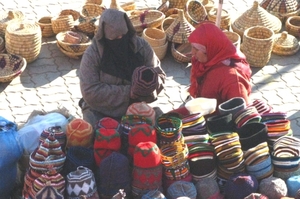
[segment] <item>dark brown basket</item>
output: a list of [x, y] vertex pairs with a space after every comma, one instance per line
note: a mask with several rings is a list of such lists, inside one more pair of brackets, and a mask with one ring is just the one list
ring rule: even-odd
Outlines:
[[12, 54], [6, 53], [8, 54], [2, 53], [4, 54], [0, 54], [0, 82], [9, 82], [11, 81], [22, 73], [25, 69], [27, 65], [26, 59], [18, 55]]

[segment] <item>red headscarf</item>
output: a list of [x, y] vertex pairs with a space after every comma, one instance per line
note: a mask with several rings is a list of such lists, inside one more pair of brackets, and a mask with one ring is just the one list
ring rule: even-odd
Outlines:
[[192, 64], [191, 75], [190, 82], [191, 80], [191, 85], [189, 89], [191, 96], [195, 97], [197, 89], [197, 79], [205, 74], [210, 68], [223, 61], [230, 58], [233, 59], [240, 60], [245, 63], [245, 67], [241, 67], [237, 68], [238, 72], [246, 75], [249, 79], [251, 76], [251, 71], [248, 63], [244, 54], [233, 45], [232, 43], [222, 31], [222, 30], [212, 23], [204, 22], [195, 29], [191, 34], [188, 39], [190, 43], [195, 43], [200, 44], [206, 47], [207, 61], [206, 63], [200, 63], [194, 56], [192, 59]]

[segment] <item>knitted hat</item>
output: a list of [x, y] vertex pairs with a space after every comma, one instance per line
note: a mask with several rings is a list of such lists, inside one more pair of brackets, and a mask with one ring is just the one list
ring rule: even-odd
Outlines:
[[197, 182], [195, 186], [197, 191], [197, 199], [211, 199], [215, 198], [216, 199], [220, 199], [224, 197], [221, 195], [219, 187], [217, 181], [213, 178], [202, 178]]
[[187, 173], [189, 174], [185, 177], [179, 180], [170, 179], [168, 178], [164, 175], [163, 176], [163, 185], [164, 193], [167, 194], [167, 191], [168, 189], [174, 182], [181, 181], [191, 182], [192, 184], [193, 178], [193, 177], [191, 173]]
[[64, 199], [64, 198], [63, 194], [61, 194], [52, 186], [51, 185], [48, 181], [45, 186], [38, 192], [36, 194], [35, 199], [43, 199], [47, 198], [56, 199]]
[[299, 191], [300, 189], [300, 175], [296, 175], [298, 176], [292, 176], [286, 180], [286, 183], [288, 191], [288, 196], [292, 197], [296, 197], [298, 189]]
[[67, 193], [69, 199], [76, 199], [81, 196], [84, 196], [89, 199], [91, 197], [95, 198], [95, 194], [98, 195], [97, 190], [97, 188], [95, 178], [93, 172], [89, 169], [85, 167], [81, 166], [79, 166], [76, 171], [70, 172], [67, 176], [67, 183], [66, 187]]
[[133, 160], [134, 160], [134, 166], [142, 168], [152, 168], [161, 165], [161, 155], [160, 150], [156, 144], [152, 142], [148, 141], [150, 142], [141, 142], [137, 144], [135, 148]]
[[66, 133], [67, 139], [67, 147], [76, 146], [91, 147], [93, 142], [93, 135], [94, 137], [93, 131], [93, 127], [89, 123], [82, 119], [78, 118], [73, 120], [67, 125]]
[[245, 98], [239, 97], [234, 97], [222, 103], [218, 106], [218, 111], [219, 109], [220, 114], [226, 114], [231, 113], [233, 117], [237, 112], [246, 108], [246, 103], [244, 99]]
[[170, 199], [176, 199], [179, 197], [187, 197], [191, 199], [196, 199], [197, 193], [197, 191], [194, 184], [191, 182], [181, 181], [177, 181], [172, 184], [171, 184], [167, 190], [167, 198]]
[[129, 161], [127, 157], [120, 153], [116, 152], [111, 152], [113, 153], [104, 159], [103, 159], [97, 170], [97, 174], [96, 175], [98, 192], [99, 192], [101, 198], [104, 196], [108, 197], [112, 197], [113, 196], [120, 191], [118, 190], [123, 188], [127, 196], [129, 196], [131, 192], [131, 179], [130, 174]]
[[232, 119], [232, 114], [230, 113], [226, 114], [220, 115], [215, 115], [211, 116], [206, 119], [206, 123], [207, 129], [210, 134], [214, 134], [224, 132], [233, 132], [235, 128], [235, 125]]
[[270, 199], [268, 197], [259, 193], [251, 193], [251, 194], [245, 197], [244, 199]]
[[34, 180], [41, 176], [43, 174], [36, 171], [29, 167], [29, 168], [26, 173], [24, 179], [24, 184], [22, 192], [22, 197], [25, 198], [29, 198], [30, 196], [30, 192], [31, 194], [32, 187]]
[[141, 142], [152, 141], [150, 142], [157, 143], [156, 131], [155, 131], [154, 127], [148, 124], [137, 124], [130, 129], [128, 136], [128, 145], [129, 143], [128, 150], [128, 154], [131, 156], [133, 156], [134, 150], [137, 144]]
[[63, 151], [65, 150], [66, 142], [66, 133], [63, 131], [61, 126], [53, 126], [51, 127], [50, 127], [46, 129], [44, 129], [40, 136], [40, 143], [44, 141], [49, 135], [50, 133], [54, 133], [55, 138], [57, 139], [60, 144]]
[[158, 190], [152, 190], [148, 192], [141, 197], [141, 199], [166, 199], [166, 198], [162, 192]]
[[116, 120], [112, 118], [108, 117], [104, 117], [100, 119], [96, 125], [96, 128], [95, 129], [101, 128], [110, 129], [118, 129], [119, 125], [119, 122]]
[[126, 115], [137, 115], [144, 116], [148, 118], [152, 121], [152, 125], [155, 125], [155, 117], [156, 117], [154, 109], [145, 102], [143, 100], [142, 102], [138, 102], [131, 104], [128, 108], [126, 112]]
[[131, 97], [134, 99], [138, 98], [142, 101], [144, 101], [148, 103], [150, 103], [157, 99], [157, 96], [163, 88], [160, 84], [159, 79], [158, 73], [156, 72], [154, 68], [145, 66], [140, 66], [142, 67], [137, 67], [134, 71], [132, 76], [131, 93]]
[[94, 152], [92, 148], [88, 148], [80, 146], [73, 146], [68, 149], [66, 156], [66, 158], [63, 169], [63, 173], [65, 176], [71, 172], [74, 171], [76, 171], [79, 166], [83, 166], [88, 168], [93, 171], [94, 171], [96, 167], [94, 157]]
[[236, 173], [238, 174], [233, 174], [230, 178], [226, 183], [225, 188], [225, 192], [224, 194], [226, 198], [235, 199], [241, 199], [247, 196], [252, 193], [255, 193], [258, 189], [258, 183], [257, 179], [253, 176], [245, 173]]
[[286, 183], [285, 182], [285, 181], [280, 178], [274, 177], [270, 177], [262, 180], [259, 185], [259, 193], [260, 193], [267, 196], [268, 198], [273, 199], [279, 199], [282, 197], [287, 196], [287, 192], [288, 192]]

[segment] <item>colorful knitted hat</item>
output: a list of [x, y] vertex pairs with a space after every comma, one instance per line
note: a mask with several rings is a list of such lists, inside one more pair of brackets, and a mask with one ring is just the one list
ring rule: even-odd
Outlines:
[[156, 131], [155, 131], [154, 127], [148, 124], [137, 124], [130, 129], [128, 136], [128, 145], [129, 143], [128, 150], [128, 154], [131, 156], [133, 156], [134, 150], [137, 144], [141, 142], [152, 141], [150, 142], [157, 143]]
[[35, 199], [43, 199], [47, 198], [56, 199], [64, 199], [64, 195], [59, 193], [56, 188], [53, 187], [50, 182], [47, 182], [45, 186], [39, 191], [36, 194]]
[[250, 105], [255, 107], [260, 115], [271, 112], [272, 108], [265, 100], [261, 99], [255, 99]]
[[171, 184], [167, 190], [167, 198], [170, 199], [176, 199], [179, 197], [187, 197], [191, 199], [196, 199], [197, 193], [197, 191], [194, 184], [191, 182], [181, 181], [177, 181], [172, 184]]
[[96, 166], [94, 158], [94, 152], [92, 148], [88, 148], [80, 146], [74, 146], [69, 148], [66, 155], [66, 159], [64, 164], [63, 171], [64, 176], [65, 176], [71, 172], [74, 171], [76, 171], [79, 166], [83, 166], [88, 168], [93, 171], [95, 170]]
[[38, 171], [42, 173], [44, 173], [48, 172], [49, 168], [53, 168], [54, 169], [58, 172], [62, 170], [66, 158], [65, 154], [62, 150], [60, 144], [56, 138], [55, 137], [53, 133], [51, 133], [45, 141], [41, 143], [39, 147], [34, 151], [30, 154], [29, 164], [31, 168]]
[[29, 198], [30, 196], [30, 192], [31, 194], [32, 187], [34, 180], [41, 176], [43, 174], [36, 171], [29, 167], [29, 168], [26, 173], [24, 177], [24, 184], [22, 192], [22, 197], [25, 198]]
[[243, 199], [270, 199], [268, 197], [259, 193], [252, 193], [250, 194]]
[[51, 127], [50, 127], [46, 129], [44, 129], [40, 136], [40, 143], [44, 141], [49, 135], [50, 133], [54, 133], [55, 138], [59, 141], [60, 144], [63, 151], [65, 150], [66, 144], [66, 133], [63, 131], [61, 126], [53, 126]]
[[96, 176], [98, 192], [101, 198], [104, 197], [112, 197], [119, 192], [120, 189], [124, 189], [125, 192], [127, 196], [130, 196], [131, 192], [131, 174], [129, 162], [128, 158], [122, 154], [118, 152], [112, 152], [112, 154], [105, 158], [98, 167]]
[[133, 161], [134, 159], [134, 166], [142, 168], [150, 168], [155, 167], [161, 165], [161, 155], [160, 150], [156, 144], [152, 142], [148, 141], [150, 142], [141, 142], [136, 145], [134, 152]]
[[76, 171], [70, 172], [67, 176], [67, 186], [66, 184], [67, 195], [69, 199], [76, 199], [80, 197], [80, 196], [84, 196], [88, 199], [92, 197], [93, 198], [95, 198], [95, 195], [98, 195], [97, 190], [96, 182], [95, 180], [94, 173], [89, 169], [85, 167], [81, 166], [79, 166]]
[[235, 175], [234, 173], [226, 183], [225, 188], [225, 192], [224, 194], [226, 198], [235, 199], [240, 199], [245, 197], [252, 193], [253, 193], [257, 192], [258, 188], [258, 183], [257, 179], [253, 176], [246, 173], [236, 173]]
[[298, 189], [299, 191], [300, 189], [300, 175], [296, 175], [298, 176], [292, 176], [286, 180], [286, 183], [288, 191], [288, 196], [292, 197], [296, 197]]
[[106, 157], [111, 154], [112, 151], [119, 151], [121, 147], [121, 140], [119, 132], [115, 129], [110, 129], [100, 128], [95, 131], [94, 150], [94, 155], [95, 161], [97, 166], [99, 166], [102, 160]]
[[141, 197], [141, 199], [166, 199], [166, 198], [162, 192], [158, 190], [152, 190], [148, 192]]
[[155, 125], [155, 119], [156, 117], [154, 109], [145, 102], [143, 100], [142, 102], [138, 102], [131, 104], [128, 108], [126, 112], [126, 115], [137, 115], [144, 116], [148, 118], [152, 121], [152, 125]]
[[145, 66], [140, 66], [142, 67], [137, 67], [134, 71], [132, 76], [131, 93], [131, 97], [134, 99], [138, 98], [142, 101], [144, 101], [148, 103], [150, 103], [157, 99], [157, 95], [160, 93], [163, 88], [160, 83], [160, 79], [157, 72], [156, 72], [154, 68]]
[[202, 178], [196, 183], [195, 187], [197, 191], [197, 199], [222, 199], [223, 197], [223, 196], [220, 192], [220, 190], [217, 182], [216, 179], [212, 178]]
[[93, 142], [93, 138], [94, 134], [92, 125], [85, 121], [85, 120], [78, 118], [71, 121], [70, 122], [67, 126], [66, 130], [67, 142], [67, 148], [71, 147], [72, 146], [76, 146], [91, 147]]
[[189, 174], [185, 177], [179, 180], [175, 179], [177, 180], [172, 179], [174, 180], [167, 178], [164, 174], [163, 177], [163, 189], [165, 194], [167, 194], [167, 191], [168, 189], [174, 182], [181, 181], [191, 182], [192, 184], [193, 178], [193, 177], [191, 173], [187, 173]]
[[239, 97], [234, 97], [222, 103], [218, 106], [218, 109], [221, 115], [231, 113], [234, 118], [235, 113], [246, 108], [246, 103], [244, 99], [245, 98]]
[[286, 183], [285, 182], [285, 181], [280, 178], [274, 177], [270, 177], [262, 180], [259, 185], [259, 193], [260, 193], [266, 196], [271, 199], [279, 199], [282, 197], [287, 196], [287, 192], [288, 192]]
[[108, 117], [104, 117], [100, 119], [96, 125], [96, 128], [95, 129], [101, 128], [108, 129], [118, 129], [119, 125], [119, 122], [116, 120], [112, 118]]
[[261, 116], [258, 112], [256, 108], [253, 106], [248, 106], [244, 109], [240, 110], [233, 115], [233, 119], [235, 123], [237, 128], [239, 128], [246, 124], [251, 123], [259, 123], [261, 120]]

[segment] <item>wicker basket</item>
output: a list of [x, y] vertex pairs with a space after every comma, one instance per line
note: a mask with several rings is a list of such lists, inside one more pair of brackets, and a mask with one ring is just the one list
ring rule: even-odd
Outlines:
[[284, 56], [288, 55], [292, 55], [298, 52], [299, 48], [299, 43], [297, 39], [297, 38], [292, 35], [288, 34], [288, 32], [284, 31], [281, 33], [279, 33], [275, 35], [274, 44], [272, 52], [275, 54], [280, 55], [284, 55]]
[[85, 3], [86, 4], [90, 3], [93, 4], [101, 5], [103, 2], [102, 0], [86, 0]]
[[[85, 17], [81, 16], [78, 21], [79, 22], [78, 24], [74, 26], [75, 30], [82, 32], [86, 34], [92, 38], [96, 31], [97, 26], [96, 28], [96, 23], [98, 19], [99, 18], [89, 17]], [[97, 25], [99, 23], [98, 21]]]
[[156, 28], [160, 26], [165, 16], [162, 12], [155, 10], [149, 10], [144, 12], [138, 16], [135, 16], [131, 18], [130, 19], [137, 33], [142, 33], [145, 28]]
[[0, 53], [4, 52], [5, 50], [5, 43], [4, 39], [0, 36]]
[[191, 62], [191, 58], [192, 58], [191, 52], [192, 48], [190, 43], [179, 44], [173, 43], [171, 45], [171, 53], [175, 60], [176, 61], [180, 63], [186, 63]]
[[127, 2], [120, 5], [121, 7], [124, 11], [129, 11], [137, 9], [136, 8], [136, 3], [133, 1], [129, 2]]
[[[230, 29], [231, 19], [228, 11], [224, 9], [222, 9], [221, 16], [220, 28], [223, 30], [228, 30]], [[216, 22], [217, 12], [218, 11], [217, 8], [212, 8], [208, 13], [208, 20], [213, 21], [211, 22]]]
[[7, 25], [12, 22], [22, 21], [24, 20], [24, 16], [22, 12], [20, 11], [4, 11], [0, 12], [0, 36], [5, 36], [5, 33]]
[[62, 48], [59, 44], [58, 42], [57, 45], [60, 51], [67, 56], [73, 59], [80, 59], [83, 54], [83, 52], [73, 53], [75, 52], [69, 52]]
[[181, 43], [187, 43], [189, 35], [192, 33], [195, 28], [187, 21], [184, 15], [184, 11], [181, 9], [180, 8], [177, 19], [176, 17], [174, 21], [171, 25], [170, 25], [166, 31], [165, 31], [167, 36], [167, 40], [171, 42], [183, 44]]
[[0, 82], [9, 82], [11, 81], [22, 73], [25, 69], [27, 65], [26, 59], [22, 57], [17, 55], [6, 53], [8, 54], [0, 54]]
[[47, 16], [40, 18], [38, 21], [38, 25], [40, 26], [42, 34], [42, 37], [51, 37], [55, 35], [55, 33], [54, 33], [52, 28], [51, 19], [53, 17], [49, 16]]
[[225, 35], [229, 38], [228, 39], [233, 43], [234, 47], [235, 45], [237, 49], [240, 49], [241, 39], [240, 35], [234, 32], [230, 31], [224, 31]]
[[26, 63], [30, 63], [37, 59], [41, 49], [42, 36], [40, 26], [36, 23], [26, 22], [17, 22], [15, 23], [10, 23], [7, 27], [5, 37], [6, 44], [6, 48], [7, 52], [11, 54], [15, 54], [21, 56], [26, 59]]
[[160, 60], [162, 60], [166, 55], [168, 47], [169, 42], [166, 41], [165, 44], [164, 44], [160, 46], [152, 47], [155, 53]]
[[241, 50], [246, 56], [247, 60], [251, 66], [256, 67], [263, 67], [269, 62], [274, 42], [274, 31], [269, 28], [262, 26], [255, 26], [245, 30], [243, 38], [243, 41], [241, 45]]
[[71, 9], [64, 9], [66, 10], [62, 10], [59, 14], [59, 16], [68, 15], [72, 15], [74, 21], [78, 20], [80, 16], [80, 13], [78, 11]]
[[160, 28], [161, 30], [166, 31], [169, 26], [175, 21], [175, 19], [177, 16], [175, 18], [170, 16], [168, 17], [167, 17], [163, 20], [161, 25]]
[[55, 17], [51, 18], [51, 22], [53, 31], [55, 34], [59, 34], [58, 33], [70, 30], [74, 28], [74, 20], [72, 15], [62, 15]]
[[56, 35], [56, 38], [57, 42], [61, 48], [62, 48], [66, 51], [70, 53], [82, 53], [91, 45], [91, 41], [88, 36], [83, 33], [79, 32], [72, 31], [75, 33], [79, 35], [81, 39], [81, 40], [78, 44], [70, 43], [66, 41], [66, 37], [69, 31], [64, 31], [66, 32], [62, 32]]
[[87, 4], [83, 5], [81, 13], [82, 16], [87, 17], [100, 17], [100, 16], [102, 13], [106, 8], [106, 7], [102, 5], [92, 4], [88, 3], [90, 4]]
[[197, 0], [188, 0], [185, 7], [184, 13], [187, 20], [189, 22], [194, 26], [195, 26], [201, 22], [207, 19], [207, 13], [205, 7]]
[[213, 8], [214, 8], [215, 3], [214, 2], [213, 0], [200, 0], [200, 1], [203, 5], [205, 8], [207, 12], [207, 13]]
[[[173, 8], [184, 9], [184, 8], [186, 4], [187, 0], [168, 0], [169, 2], [169, 8]], [[167, 1], [165, 0], [161, 1], [164, 3]]]
[[164, 14], [168, 11], [169, 7], [169, 1], [167, 1], [163, 3], [156, 9], [159, 11], [163, 12]]
[[290, 34], [298, 38], [300, 37], [300, 16], [293, 16], [289, 17], [286, 21], [285, 26], [286, 31]]
[[156, 47], [161, 46], [165, 44], [166, 42], [166, 36], [165, 32], [159, 29], [155, 28], [145, 28], [143, 32], [142, 37], [151, 45], [149, 46]]
[[168, 17], [172, 15], [177, 14], [177, 16], [180, 9], [176, 8], [171, 8], [169, 9], [165, 12], [165, 16]]

